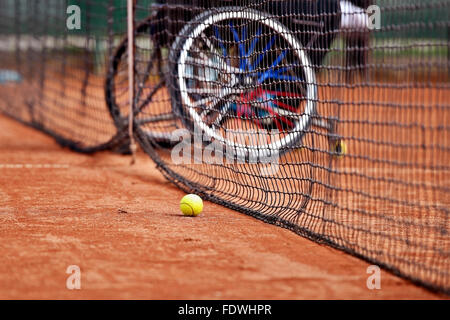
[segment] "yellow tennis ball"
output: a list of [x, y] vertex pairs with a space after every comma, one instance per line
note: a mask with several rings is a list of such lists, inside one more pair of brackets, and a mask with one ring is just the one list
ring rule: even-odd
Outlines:
[[347, 144], [342, 140], [338, 140], [335, 145], [334, 147], [334, 151], [337, 157], [340, 158], [347, 154]]
[[201, 198], [197, 195], [193, 194], [188, 194], [183, 197], [180, 202], [180, 209], [185, 216], [196, 216], [200, 214], [202, 212], [203, 208], [203, 202]]

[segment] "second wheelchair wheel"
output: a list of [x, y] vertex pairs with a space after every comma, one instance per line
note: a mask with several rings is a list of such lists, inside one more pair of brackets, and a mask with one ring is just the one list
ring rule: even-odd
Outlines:
[[[170, 146], [170, 136], [172, 129], [170, 123], [173, 119], [171, 109], [166, 107], [170, 100], [165, 86], [164, 67], [164, 50], [167, 56], [168, 49], [161, 47], [157, 40], [160, 34], [156, 34], [158, 25], [156, 13], [137, 26], [135, 32], [135, 55], [134, 59], [135, 67], [135, 97], [136, 101], [135, 120], [136, 125], [140, 126], [150, 140], [160, 146]], [[128, 37], [122, 40], [117, 48], [108, 68], [105, 86], [105, 95], [108, 109], [118, 130], [127, 130], [129, 118], [129, 94], [128, 71]]]
[[235, 155], [246, 158], [259, 159], [277, 152], [282, 153], [298, 146], [309, 127], [316, 108], [317, 94], [315, 74], [304, 48], [290, 30], [269, 14], [254, 10], [237, 7], [224, 7], [203, 13], [195, 18], [183, 28], [172, 46], [169, 56], [169, 75], [168, 82], [175, 114], [180, 117], [186, 126], [192, 130], [198, 128], [208, 139], [218, 142], [227, 148], [232, 148]]

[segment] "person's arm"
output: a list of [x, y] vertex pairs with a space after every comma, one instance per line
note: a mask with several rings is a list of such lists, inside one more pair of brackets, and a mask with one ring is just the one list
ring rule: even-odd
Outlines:
[[362, 3], [363, 2], [368, 2], [367, 0], [361, 1], [340, 0], [341, 18], [341, 29], [350, 29], [354, 31], [363, 31], [368, 29], [368, 16], [365, 10], [365, 7], [361, 7], [354, 4], [354, 2]]

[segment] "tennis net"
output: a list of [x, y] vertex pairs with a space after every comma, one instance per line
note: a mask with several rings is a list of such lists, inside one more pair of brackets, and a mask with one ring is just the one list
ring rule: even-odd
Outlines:
[[[450, 29], [448, 0], [351, 1], [199, 0], [135, 1], [133, 69], [135, 88], [130, 92], [128, 85], [128, 40], [126, 36], [126, 0], [90, 1], [20, 1], [0, 0], [0, 108], [2, 112], [51, 134], [63, 144], [84, 152], [113, 148], [127, 152], [129, 94], [133, 94], [134, 134], [143, 151], [149, 155], [168, 179], [187, 192], [195, 192], [210, 200], [295, 232], [312, 240], [332, 246], [380, 266], [429, 289], [450, 294], [450, 243], [449, 228], [450, 188]], [[81, 29], [68, 30], [66, 8], [77, 4], [81, 13]]]

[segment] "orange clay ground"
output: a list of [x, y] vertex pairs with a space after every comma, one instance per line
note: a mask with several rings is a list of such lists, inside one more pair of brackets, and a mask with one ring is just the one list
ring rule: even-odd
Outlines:
[[[130, 167], [130, 157], [105, 152], [91, 156], [74, 153], [57, 145], [52, 138], [7, 118], [0, 116], [0, 275], [0, 299], [286, 299], [431, 299], [442, 298], [382, 270], [381, 290], [369, 290], [366, 286], [368, 263], [331, 248], [307, 240], [287, 230], [263, 223], [255, 219], [206, 201], [203, 214], [196, 218], [183, 217], [179, 211], [179, 201], [184, 194], [163, 178], [147, 155], [140, 154], [136, 165]], [[81, 269], [81, 290], [66, 289], [66, 270], [69, 265], [78, 265]]]

